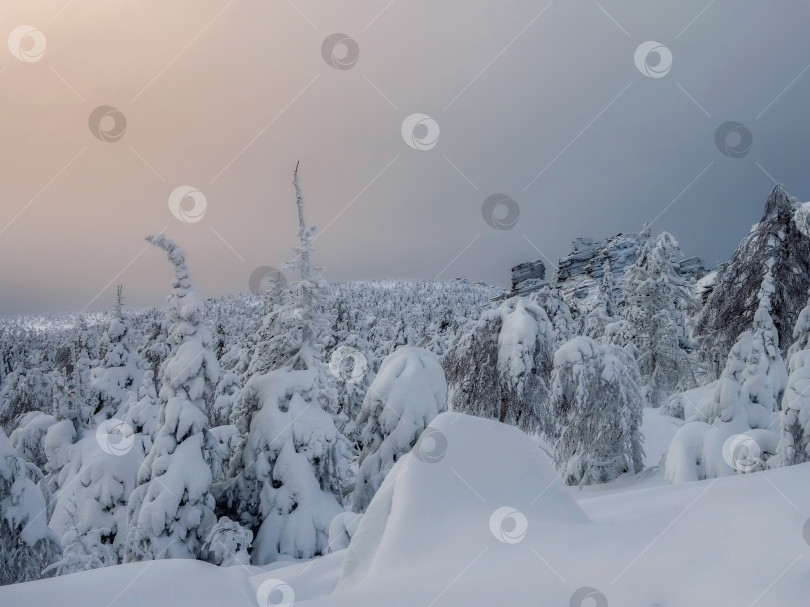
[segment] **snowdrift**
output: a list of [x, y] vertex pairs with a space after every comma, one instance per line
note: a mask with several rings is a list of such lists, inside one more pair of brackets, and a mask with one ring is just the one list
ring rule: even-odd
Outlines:
[[[349, 546], [343, 571], [336, 592], [341, 594], [379, 584], [381, 579], [394, 574], [391, 585], [404, 580], [410, 587], [414, 579], [429, 579], [436, 566], [428, 556], [439, 551], [443, 562], [468, 564], [476, 554], [491, 551], [506, 554], [512, 545], [533, 539], [541, 546], [542, 536], [533, 524], [584, 524], [588, 519], [570, 495], [565, 492], [557, 473], [547, 456], [522, 431], [499, 423], [456, 413], [443, 413], [432, 422], [410, 455], [396, 464], [373, 499]], [[416, 587], [411, 605], [424, 600]]]
[[495, 422], [449, 413], [438, 416], [412, 452], [397, 463], [370, 505], [348, 549], [307, 562], [277, 563], [268, 567], [217, 568], [200, 562], [176, 560], [133, 564], [0, 588], [0, 604], [4, 607], [45, 604], [67, 607], [202, 607], [206, 606], [255, 607], [262, 588], [266, 605], [292, 605], [281, 601], [293, 597], [295, 607], [456, 607], [472, 605], [508, 605], [512, 607], [620, 606], [635, 607], [680, 607], [689, 605], [777, 607], [805, 605], [810, 587], [810, 464], [673, 486], [665, 483], [662, 469], [581, 490], [563, 486], [545, 454], [518, 430]]

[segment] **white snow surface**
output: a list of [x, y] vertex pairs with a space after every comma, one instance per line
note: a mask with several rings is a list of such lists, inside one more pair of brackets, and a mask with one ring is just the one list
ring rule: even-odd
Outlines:
[[[293, 591], [295, 607], [384, 607], [499, 605], [514, 607], [563, 607], [571, 604], [639, 607], [734, 606], [779, 607], [805, 605], [810, 584], [810, 482], [810, 464], [669, 486], [658, 468], [581, 490], [563, 486], [546, 455], [523, 432], [497, 422], [445, 412], [429, 426], [443, 434], [447, 445], [443, 458], [430, 464], [412, 453], [398, 461], [362, 519], [349, 548], [312, 561], [278, 562], [266, 567], [217, 567], [193, 560], [166, 560], [130, 564], [0, 588], [0, 604], [6, 607], [57, 603], [61, 607], [163, 607], [202, 606], [257, 607], [257, 589], [282, 582]], [[659, 436], [646, 442], [657, 453], [674, 427], [647, 409], [645, 430], [655, 425]], [[607, 602], [570, 603], [573, 595], [584, 586], [603, 594]]]

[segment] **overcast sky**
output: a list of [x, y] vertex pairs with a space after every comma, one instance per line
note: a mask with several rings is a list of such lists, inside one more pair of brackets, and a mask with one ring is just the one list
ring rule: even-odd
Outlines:
[[[459, 276], [506, 286], [510, 267], [529, 258], [564, 256], [575, 236], [603, 237], [638, 230], [645, 219], [677, 236], [684, 254], [724, 260], [757, 218], [776, 180], [802, 200], [810, 199], [810, 4], [805, 0], [558, 1], [450, 0], [175, 0], [171, 2], [92, 0], [2, 0], [0, 30], [10, 43], [0, 50], [0, 268], [0, 314], [111, 307], [115, 283], [124, 283], [129, 305], [159, 304], [169, 290], [170, 268], [159, 251], [145, 248], [144, 236], [164, 229], [187, 250], [193, 279], [205, 297], [248, 290], [249, 275], [259, 266], [279, 266], [289, 257], [297, 226], [291, 177], [299, 160], [309, 222], [321, 228], [316, 258], [330, 281], [400, 277], [450, 279]], [[496, 205], [496, 220], [485, 221], [484, 201], [496, 193], [515, 201]], [[172, 193], [184, 186], [199, 191], [197, 209], [190, 196], [171, 209]], [[331, 52], [335, 32], [349, 37]], [[727, 138], [715, 135], [727, 122]]]

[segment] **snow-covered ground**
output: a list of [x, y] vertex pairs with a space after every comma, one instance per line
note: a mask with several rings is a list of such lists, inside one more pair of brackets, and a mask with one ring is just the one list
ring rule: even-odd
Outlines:
[[640, 475], [582, 489], [564, 487], [548, 458], [525, 434], [510, 426], [454, 413], [443, 414], [430, 425], [439, 433], [398, 462], [375, 497], [348, 549], [312, 561], [270, 566], [218, 568], [199, 561], [181, 560], [143, 562], [0, 588], [0, 606], [57, 605], [64, 607], [157, 607], [202, 606], [255, 607], [258, 593], [261, 604], [307, 607], [449, 606], [492, 605], [551, 607], [797, 606], [806, 605], [810, 589], [810, 464], [700, 482], [667, 485], [661, 469], [654, 467], [680, 424], [648, 408], [644, 425], [648, 469]]

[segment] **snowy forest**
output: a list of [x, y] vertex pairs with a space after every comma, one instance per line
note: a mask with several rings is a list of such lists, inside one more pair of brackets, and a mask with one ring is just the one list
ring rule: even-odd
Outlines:
[[169, 2], [10, 0], [0, 2], [0, 552], [0, 607], [810, 607], [810, 12], [810, 0], [590, 0], [583, 2], [548, 0], [173, 0]]
[[[545, 280], [541, 263], [528, 281], [522, 268], [512, 292], [460, 279], [448, 282], [389, 281], [328, 284], [321, 276], [297, 168], [293, 182], [299, 222], [298, 245], [283, 270], [286, 280], [271, 274], [259, 293], [203, 301], [193, 285], [194, 266], [180, 246], [161, 233], [147, 238], [171, 269], [171, 289], [166, 307], [130, 310], [120, 285], [115, 308], [103, 314], [5, 318], [0, 327], [0, 507], [2, 583], [13, 584], [142, 561], [193, 559], [226, 568], [313, 562], [348, 549], [343, 576], [355, 579], [380, 556], [395, 478], [419, 462], [436, 463], [455, 446], [454, 414], [491, 421], [475, 429], [486, 452], [501, 438], [492, 424], [514, 427], [535, 452], [508, 475], [532, 474], [535, 459], [548, 457], [564, 487], [580, 488], [659, 474], [670, 484], [752, 474], [810, 462], [810, 210], [778, 185], [768, 197], [763, 215], [727, 262], [709, 271], [693, 259], [686, 263], [674, 235], [644, 225], [638, 233], [598, 242], [581, 238], [555, 277]], [[513, 522], [503, 541], [519, 541], [524, 514], [507, 511]], [[287, 604], [277, 587], [266, 605]]]

